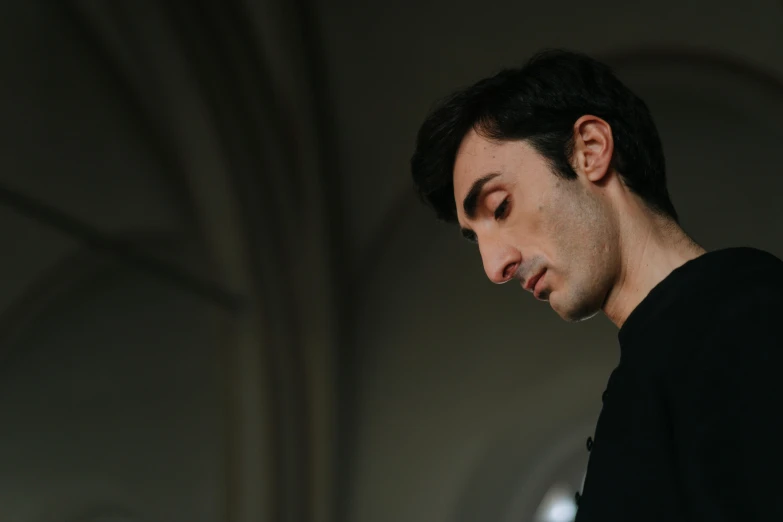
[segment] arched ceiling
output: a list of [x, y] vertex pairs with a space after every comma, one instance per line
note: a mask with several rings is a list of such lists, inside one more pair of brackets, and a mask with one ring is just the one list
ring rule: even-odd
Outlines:
[[432, 102], [455, 89], [506, 66], [519, 64], [540, 47], [571, 47], [599, 55], [627, 53], [636, 49], [662, 48], [685, 52], [691, 50], [724, 56], [774, 74], [783, 75], [783, 5], [777, 0], [763, 0], [752, 4], [733, 3], [660, 1], [584, 3], [510, 2], [482, 4], [436, 0], [418, 2], [384, 3], [326, 2], [314, 4], [319, 21], [335, 127], [337, 155], [343, 187], [349, 239], [360, 256], [383, 228], [384, 217], [394, 206], [395, 198], [409, 190], [410, 179], [408, 165], [417, 129]]
[[[490, 476], [507, 485], [543, 486], [520, 474], [542, 438], [565, 445], [549, 452], [565, 455], [599, 405], [593, 400], [614, 360], [613, 330], [601, 321], [562, 330], [553, 314], [513, 288], [496, 289], [485, 282], [476, 253], [447, 228], [436, 224], [411, 194], [408, 161], [419, 124], [434, 100], [503, 66], [516, 65], [542, 46], [574, 47], [606, 58], [648, 100], [660, 126], [669, 161], [671, 190], [688, 229], [708, 247], [744, 242], [783, 253], [776, 231], [783, 221], [778, 202], [781, 176], [773, 176], [783, 113], [783, 4], [774, 0], [720, 6], [712, 2], [513, 3], [488, 5], [437, 0], [391, 4], [338, 2], [251, 2], [232, 4], [226, 13], [207, 3], [167, 10], [169, 18], [156, 18], [157, 8], [76, 3], [94, 39], [88, 49], [58, 49], [65, 58], [53, 60], [53, 49], [68, 39], [61, 21], [35, 3], [20, 2], [9, 10], [1, 53], [9, 74], [0, 87], [4, 104], [6, 160], [0, 180], [117, 235], [150, 229], [194, 241], [178, 266], [216, 277], [231, 292], [269, 292], [269, 336], [240, 319], [235, 376], [243, 385], [233, 462], [232, 520], [255, 520], [265, 512], [326, 522], [334, 511], [337, 520], [467, 520], [465, 513], [505, 515], [532, 512], [531, 500], [513, 491], [479, 487]], [[0, 310], [20, 301], [51, 268], [80, 248], [76, 241], [0, 208], [0, 230], [7, 238], [3, 269], [19, 277], [5, 281]], [[271, 474], [260, 463], [261, 414], [259, 349], [262, 338], [281, 351], [273, 354], [283, 370], [285, 426], [276, 436], [288, 451]], [[181, 26], [191, 62], [183, 60], [161, 20], [189, 20], [211, 35]], [[132, 136], [153, 136], [167, 145], [147, 147]], [[333, 324], [344, 308], [352, 310], [348, 325]], [[131, 87], [122, 97], [111, 93], [110, 85]], [[332, 350], [348, 352], [335, 369]], [[338, 375], [339, 409], [330, 394]], [[340, 446], [333, 455], [336, 418]]]

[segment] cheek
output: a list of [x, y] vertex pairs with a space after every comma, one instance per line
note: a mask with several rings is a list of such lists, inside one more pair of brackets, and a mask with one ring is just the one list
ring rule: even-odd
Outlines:
[[518, 202], [516, 215], [513, 218], [514, 226], [525, 233], [525, 238], [529, 239], [530, 246], [537, 247], [541, 243], [551, 242], [553, 235], [561, 226], [560, 222], [559, 211], [557, 205], [546, 201], [542, 197], [536, 198], [529, 197], [529, 199], [522, 199]]
[[499, 228], [502, 232], [504, 239], [524, 253], [528, 251], [531, 247], [535, 247], [537, 234], [536, 230], [539, 226], [536, 221], [536, 216], [532, 215], [524, 210], [520, 205], [516, 205], [508, 217]]
[[558, 212], [548, 212], [546, 207], [541, 209], [530, 219], [529, 236], [532, 241], [531, 247], [545, 256], [555, 266], [565, 268], [573, 254], [574, 242], [579, 240], [579, 234], [574, 233], [572, 222], [564, 216]]

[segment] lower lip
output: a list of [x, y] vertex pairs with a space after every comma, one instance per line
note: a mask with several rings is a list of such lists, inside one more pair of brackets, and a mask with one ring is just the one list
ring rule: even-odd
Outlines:
[[540, 299], [540, 294], [543, 289], [543, 285], [542, 283], [546, 274], [546, 270], [544, 270], [544, 271], [537, 281], [535, 286], [533, 290], [534, 296], [536, 299]]

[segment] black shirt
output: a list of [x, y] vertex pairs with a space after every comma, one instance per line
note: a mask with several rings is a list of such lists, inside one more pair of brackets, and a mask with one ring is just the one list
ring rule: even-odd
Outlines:
[[679, 267], [657, 285], [631, 313], [619, 332], [621, 359], [609, 378], [594, 436], [589, 439], [590, 456], [583, 491], [579, 495], [576, 522], [711, 521], [783, 521], [783, 274], [783, 262], [771, 254], [756, 249], [743, 247], [709, 252]]

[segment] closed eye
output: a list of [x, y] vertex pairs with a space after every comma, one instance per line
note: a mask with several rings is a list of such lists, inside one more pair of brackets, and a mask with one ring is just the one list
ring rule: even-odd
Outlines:
[[461, 230], [463, 238], [473, 243], [478, 243], [476, 234], [471, 230], [467, 229], [463, 229]]
[[495, 220], [500, 220], [506, 217], [508, 212], [509, 204], [509, 200], [507, 197], [496, 209], [494, 213]]

